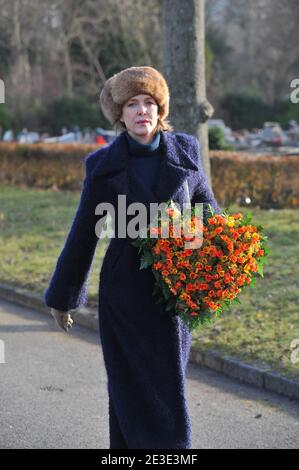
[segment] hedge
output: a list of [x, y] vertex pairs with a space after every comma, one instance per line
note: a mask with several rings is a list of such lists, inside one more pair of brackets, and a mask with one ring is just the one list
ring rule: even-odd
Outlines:
[[89, 153], [99, 148], [99, 144], [32, 144], [0, 143], [0, 183], [21, 186], [44, 188], [67, 189], [80, 189], [83, 177], [84, 169], [82, 163], [83, 158]]
[[[293, 156], [277, 156], [261, 154], [253, 154], [231, 151], [216, 151], [210, 151], [212, 182], [215, 195], [221, 206], [225, 207], [234, 202], [245, 205], [245, 198], [250, 198], [250, 205], [265, 208], [299, 208], [299, 157]], [[0, 184], [45, 188], [79, 190], [82, 186], [82, 182], [84, 169], [82, 163], [84, 157], [91, 152], [101, 147], [97, 144], [33, 144], [0, 143]]]
[[299, 208], [299, 156], [276, 156], [265, 154], [254, 154], [238, 152], [216, 151], [210, 152], [211, 160], [211, 170], [213, 187], [215, 194], [221, 205], [227, 205], [231, 203], [236, 202], [241, 205], [246, 205], [245, 198], [249, 197], [251, 201], [250, 205], [262, 208]]

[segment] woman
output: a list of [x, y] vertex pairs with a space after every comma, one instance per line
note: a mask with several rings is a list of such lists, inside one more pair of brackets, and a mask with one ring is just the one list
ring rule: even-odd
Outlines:
[[[188, 182], [192, 204], [199, 202], [210, 203], [216, 211], [220, 211], [200, 165], [199, 145], [197, 139], [191, 135], [169, 132], [173, 129], [166, 120], [169, 109], [169, 90], [164, 77], [154, 68], [144, 66], [125, 69], [107, 80], [100, 96], [101, 109], [111, 123], [124, 131], [109, 145], [91, 154], [85, 160], [86, 173], [80, 203], [73, 223], [45, 296], [46, 305], [50, 306], [58, 324], [67, 331], [73, 325], [69, 311], [85, 304], [88, 274], [98, 239], [94, 228], [99, 219], [95, 214], [96, 204], [105, 201], [111, 203], [115, 209], [117, 223], [120, 209], [118, 196], [125, 196], [126, 224], [130, 219], [127, 209], [130, 203], [143, 203], [148, 212], [151, 203], [165, 202], [171, 198], [181, 205], [186, 201], [182, 183]], [[123, 227], [116, 223], [114, 236], [111, 240], [103, 261], [100, 275], [99, 298], [99, 324], [102, 347], [108, 382], [110, 442], [110, 448], [151, 449], [186, 449], [191, 447], [191, 428], [185, 393], [185, 374], [191, 343], [191, 333], [174, 312], [166, 312], [153, 296], [154, 278], [150, 269], [139, 270], [140, 263], [138, 251], [131, 243], [132, 239], [127, 235], [123, 236]]]

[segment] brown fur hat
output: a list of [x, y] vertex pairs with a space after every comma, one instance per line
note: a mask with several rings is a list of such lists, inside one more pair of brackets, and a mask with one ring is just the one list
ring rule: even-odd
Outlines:
[[152, 67], [146, 66], [140, 66], [138, 67], [132, 67], [125, 69], [109, 78], [105, 83], [100, 95], [100, 103], [103, 113], [111, 124], [116, 124], [122, 113], [122, 106], [132, 97], [139, 94], [147, 94], [151, 96], [156, 100], [159, 109], [160, 119], [164, 120], [167, 116], [169, 112], [169, 91], [167, 83], [162, 74]]

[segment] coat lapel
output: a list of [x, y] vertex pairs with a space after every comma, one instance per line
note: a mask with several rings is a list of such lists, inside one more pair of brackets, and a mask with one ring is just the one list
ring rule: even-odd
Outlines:
[[143, 182], [139, 176], [130, 168], [129, 163], [130, 155], [127, 140], [124, 133], [117, 137], [108, 148], [105, 158], [99, 161], [93, 171], [94, 178], [105, 176], [116, 193], [126, 195], [128, 202], [141, 202], [145, 203], [156, 202], [161, 203], [173, 198], [181, 188], [190, 171], [197, 171], [198, 169], [188, 154], [187, 150], [182, 143], [177, 140], [175, 135], [169, 132], [161, 131], [162, 159], [160, 165], [160, 169], [157, 183], [154, 191], [150, 190]]
[[168, 132], [162, 132], [161, 136], [163, 155], [155, 194], [159, 203], [165, 202], [171, 198], [174, 199], [176, 194], [182, 187], [185, 180], [190, 173], [199, 170], [193, 162], [184, 146], [177, 140], [175, 135]]

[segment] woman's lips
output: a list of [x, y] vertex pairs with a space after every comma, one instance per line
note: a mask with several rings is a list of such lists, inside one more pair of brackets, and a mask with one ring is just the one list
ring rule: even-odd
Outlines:
[[150, 121], [141, 121], [137, 122], [137, 124], [145, 124], [149, 122]]

